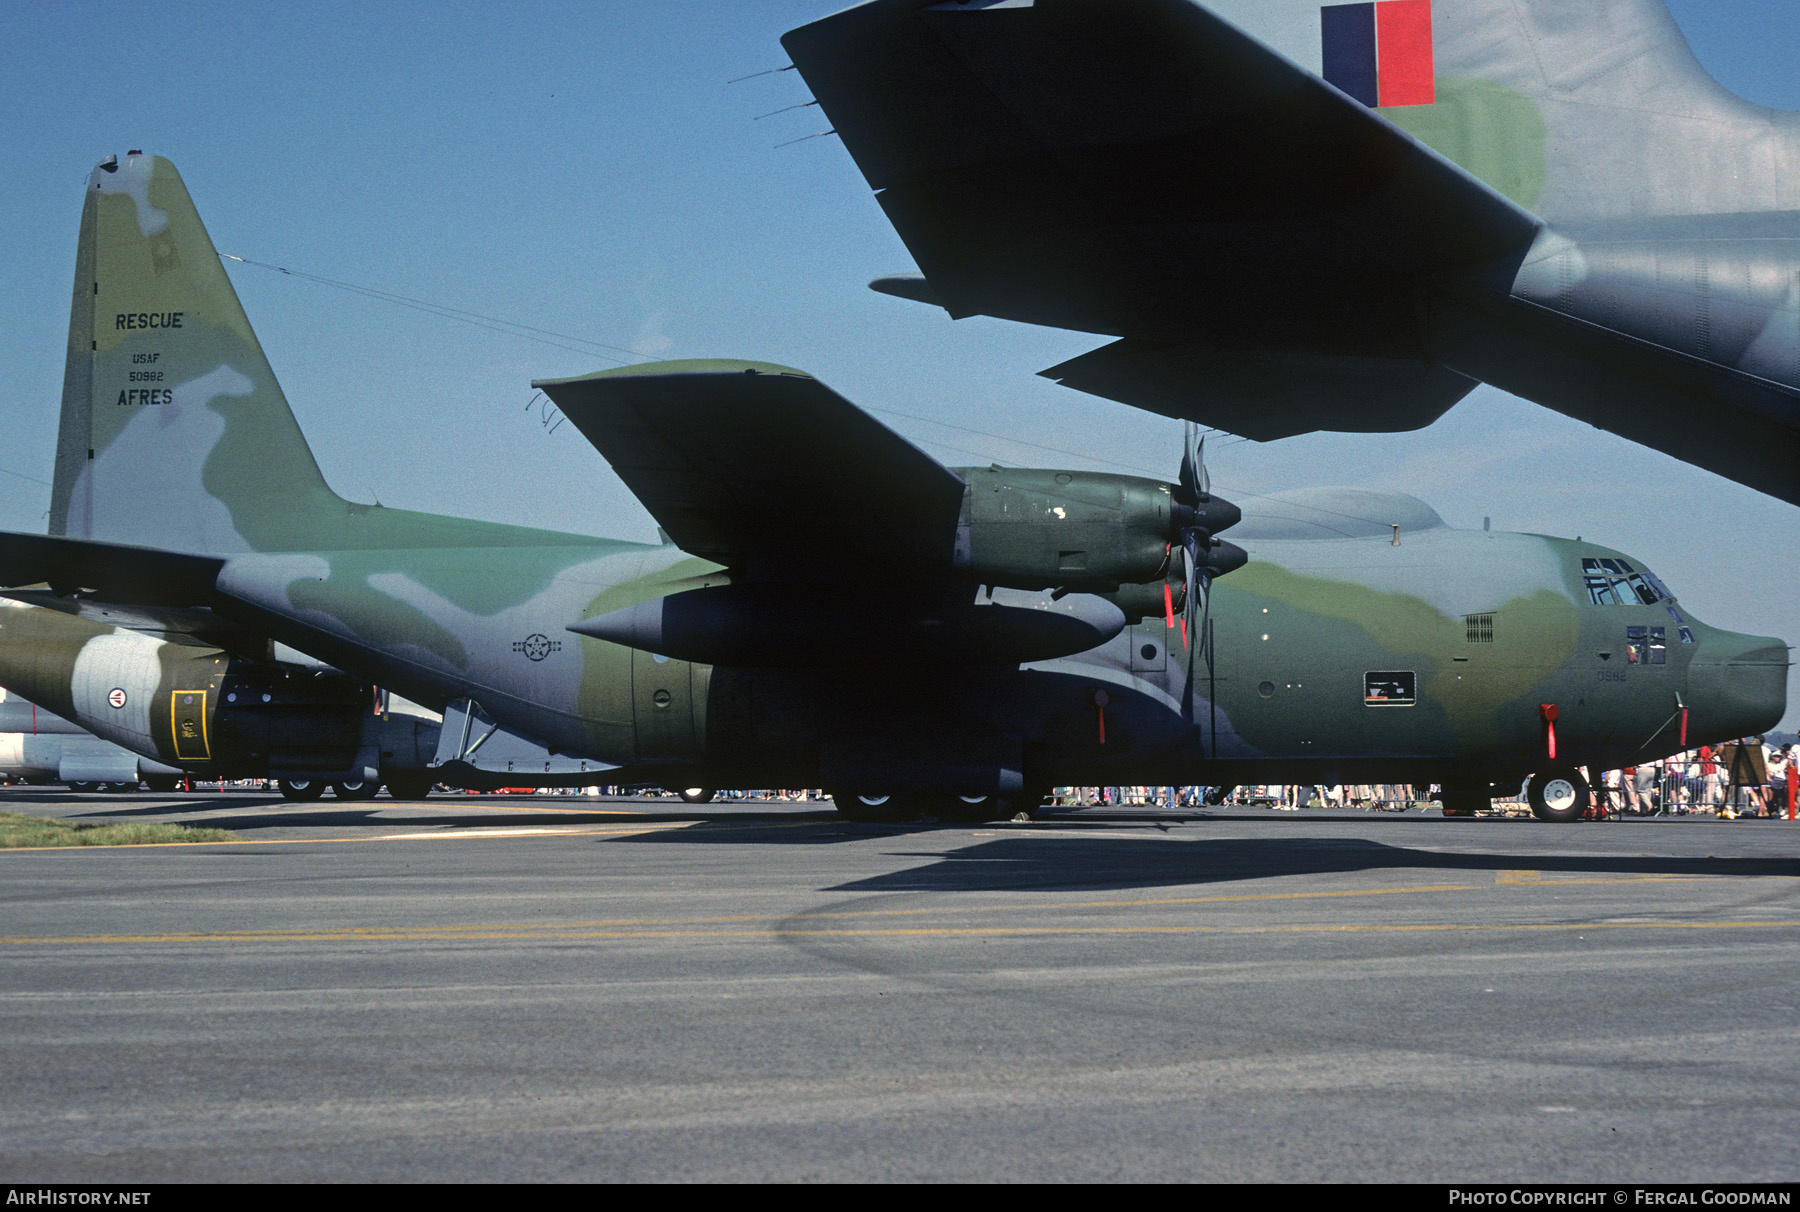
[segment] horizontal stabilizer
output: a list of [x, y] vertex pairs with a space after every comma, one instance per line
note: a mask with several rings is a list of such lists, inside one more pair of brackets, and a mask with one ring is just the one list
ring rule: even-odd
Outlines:
[[687, 552], [734, 567], [780, 570], [856, 561], [859, 580], [916, 566], [947, 567], [965, 487], [962, 479], [812, 377], [796, 370], [764, 363], [711, 361], [644, 364], [573, 379], [537, 383], [597, 448], [674, 542]]
[[84, 590], [146, 606], [189, 606], [210, 604], [217, 596], [213, 587], [223, 559], [146, 548], [53, 536], [0, 532], [0, 585], [15, 587], [48, 583], [59, 595]]
[[429, 767], [441, 780], [463, 788], [490, 789], [511, 786], [541, 787], [593, 785], [619, 769], [616, 765], [556, 752], [540, 741], [502, 728], [474, 700], [465, 698], [447, 703], [435, 753]]
[[1407, 360], [1306, 353], [1297, 351], [1215, 349], [1197, 345], [1165, 345], [1126, 338], [1040, 372], [1065, 386], [1177, 418], [1189, 419], [1262, 442], [1314, 431], [1383, 432], [1419, 429], [1434, 421], [1475, 387], [1476, 381], [1444, 368]]

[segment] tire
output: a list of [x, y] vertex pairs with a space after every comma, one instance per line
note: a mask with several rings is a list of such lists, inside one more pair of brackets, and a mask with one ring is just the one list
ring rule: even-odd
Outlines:
[[69, 791], [78, 794], [88, 794], [96, 792], [99, 788], [99, 784], [91, 781], [82, 780], [68, 782], [66, 785]]
[[916, 813], [908, 797], [865, 793], [833, 793], [832, 798], [838, 813], [847, 820], [863, 823], [890, 823], [911, 819]]
[[977, 823], [997, 819], [1003, 815], [1010, 816], [1006, 801], [995, 795], [949, 795], [932, 797], [934, 801], [927, 809], [927, 813], [942, 821], [957, 823]]
[[301, 780], [277, 779], [278, 787], [285, 798], [295, 801], [314, 801], [320, 799], [326, 787], [324, 783], [314, 780]]
[[150, 792], [158, 794], [167, 794], [175, 792], [180, 784], [180, 777], [172, 775], [150, 775], [144, 777], [143, 782]]
[[714, 798], [716, 793], [715, 789], [707, 788], [687, 788], [677, 790], [678, 797], [683, 801], [690, 804], [703, 804], [710, 803]]
[[1028, 792], [1018, 795], [940, 796], [933, 812], [940, 820], [959, 823], [975, 823], [1013, 820], [1021, 813], [1034, 817], [1047, 797], [1041, 793]]
[[1588, 782], [1571, 766], [1543, 771], [1533, 775], [1528, 786], [1528, 800], [1534, 816], [1543, 821], [1554, 823], [1570, 823], [1580, 819], [1588, 804], [1589, 794]]
[[419, 801], [428, 798], [435, 784], [430, 772], [398, 772], [387, 776], [386, 785], [390, 795], [394, 800]]
[[332, 783], [331, 787], [336, 798], [345, 801], [361, 801], [373, 799], [380, 789], [380, 783], [360, 780]]

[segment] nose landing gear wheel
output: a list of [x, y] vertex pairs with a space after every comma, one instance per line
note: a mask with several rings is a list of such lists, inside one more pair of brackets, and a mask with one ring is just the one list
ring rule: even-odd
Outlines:
[[1575, 768], [1555, 768], [1536, 774], [1531, 778], [1527, 793], [1532, 813], [1540, 820], [1555, 823], [1570, 823], [1579, 819], [1589, 800], [1589, 786], [1585, 779]]

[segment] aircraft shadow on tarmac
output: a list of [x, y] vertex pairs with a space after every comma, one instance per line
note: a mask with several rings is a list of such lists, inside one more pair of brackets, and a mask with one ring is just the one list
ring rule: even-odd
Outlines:
[[[1052, 818], [1055, 836], [1012, 830], [951, 850], [892, 851], [897, 856], [934, 860], [922, 866], [831, 886], [830, 891], [1097, 890], [1240, 883], [1289, 876], [1404, 870], [1434, 871], [1449, 880], [1524, 868], [1551, 877], [1800, 877], [1800, 858], [1622, 854], [1458, 853], [1416, 849], [1357, 837], [1279, 836], [1260, 838], [1145, 838], [1116, 836], [1119, 824], [1180, 824], [1201, 817], [1119, 813], [1100, 816]], [[217, 798], [166, 800], [129, 807], [98, 800], [91, 811], [71, 816], [95, 818], [205, 816], [194, 823], [250, 834], [267, 829], [355, 827], [475, 829], [491, 827], [666, 826], [644, 833], [593, 840], [606, 845], [664, 845], [668, 844], [822, 846], [886, 837], [898, 842], [971, 826], [920, 822], [869, 826], [844, 821], [831, 810], [713, 813], [703, 808], [664, 812], [559, 810], [420, 814], [415, 801], [404, 816], [389, 816], [392, 801], [363, 801], [298, 810], [268, 798], [223, 796]], [[1366, 823], [1378, 827], [1389, 820], [1372, 818]], [[1305, 821], [1279, 822], [1304, 827]]]
[[1102, 890], [1152, 886], [1234, 884], [1285, 876], [1335, 874], [1388, 870], [1422, 870], [1451, 880], [1520, 869], [1556, 876], [1660, 876], [1664, 877], [1777, 876], [1800, 878], [1800, 860], [1786, 858], [1442, 853], [1354, 838], [1285, 837], [1258, 839], [1106, 840], [1020, 835], [984, 841], [946, 853], [917, 852], [935, 863], [833, 886], [830, 891]]
[[[169, 821], [247, 833], [274, 828], [384, 827], [389, 828], [506, 828], [659, 825], [730, 826], [741, 823], [747, 830], [773, 823], [824, 824], [838, 819], [830, 813], [797, 817], [792, 813], [740, 813], [718, 820], [701, 809], [661, 812], [566, 808], [543, 811], [522, 810], [424, 814], [418, 811], [427, 805], [447, 809], [457, 806], [453, 799], [396, 802], [389, 800], [353, 801], [334, 806], [329, 800], [306, 806], [265, 798], [223, 796], [201, 800], [164, 801], [122, 808], [101, 800], [88, 812], [70, 813], [67, 819], [190, 818], [205, 812], [204, 818]], [[408, 809], [404, 815], [394, 815], [395, 808]]]

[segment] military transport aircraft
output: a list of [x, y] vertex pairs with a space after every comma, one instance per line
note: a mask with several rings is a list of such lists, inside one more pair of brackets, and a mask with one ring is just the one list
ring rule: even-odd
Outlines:
[[943, 306], [954, 317], [983, 314], [1120, 338], [1041, 373], [1073, 388], [1264, 440], [1317, 430], [1395, 431], [1428, 425], [1482, 380], [1781, 498], [1800, 503], [1800, 117], [1731, 96], [1701, 68], [1661, 0], [873, 0], [787, 33], [783, 43], [923, 272], [875, 280], [874, 289]]
[[[1533, 772], [1533, 807], [1552, 820], [1580, 811], [1580, 763], [1608, 768], [1772, 726], [1785, 710], [1786, 645], [1704, 626], [1639, 562], [1595, 543], [1451, 529], [1419, 501], [1394, 494], [1331, 489], [1266, 498], [1250, 518], [1212, 493], [1191, 439], [1173, 482], [1071, 470], [943, 467], [804, 372], [753, 361], [651, 363], [541, 384], [652, 513], [670, 540], [656, 547], [349, 503], [327, 488], [174, 166], [136, 152], [93, 171], [83, 212], [49, 535], [0, 534], [0, 567], [13, 586], [0, 610], [0, 683], [143, 756], [202, 775], [252, 774], [423, 793], [433, 779], [827, 787], [848, 817], [1012, 815], [1058, 783], [1440, 782], [1448, 811], [1468, 812]], [[377, 684], [445, 713], [441, 728], [374, 710]]]

